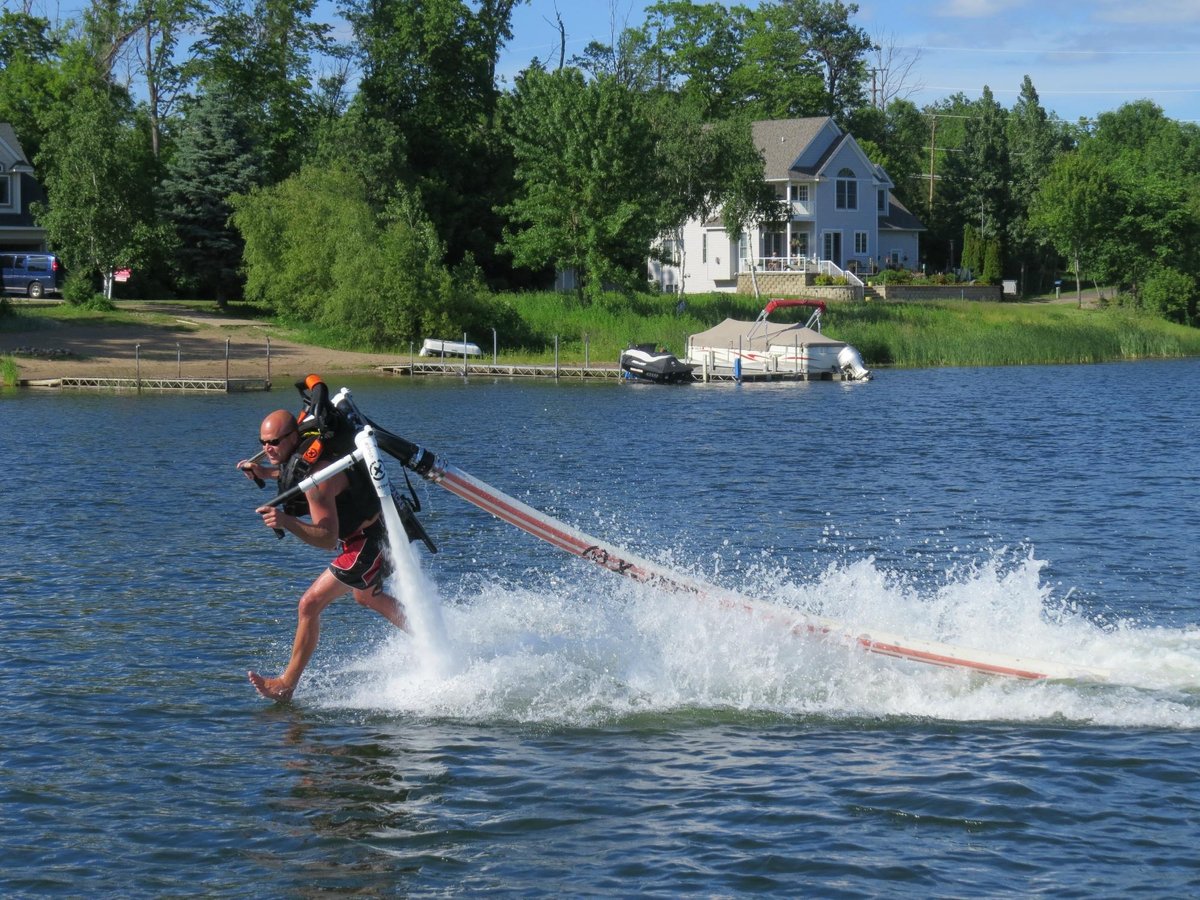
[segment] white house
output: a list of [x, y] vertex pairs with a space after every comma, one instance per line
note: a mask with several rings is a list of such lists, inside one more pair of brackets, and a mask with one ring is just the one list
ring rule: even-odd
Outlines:
[[739, 276], [749, 277], [750, 272], [793, 272], [868, 273], [888, 266], [914, 268], [918, 265], [919, 234], [925, 226], [891, 195], [892, 182], [884, 170], [870, 161], [852, 136], [842, 131], [830, 117], [754, 121], [751, 135], [764, 160], [764, 179], [775, 187], [776, 195], [787, 204], [788, 216], [783, 223], [750, 228], [736, 238], [730, 238], [719, 215], [710, 221], [693, 220], [660, 243], [671, 263], [650, 261], [649, 278], [667, 292], [691, 293], [738, 290]]

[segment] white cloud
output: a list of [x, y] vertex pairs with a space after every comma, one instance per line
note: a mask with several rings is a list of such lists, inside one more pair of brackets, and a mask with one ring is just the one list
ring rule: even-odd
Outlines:
[[1026, 5], [1026, 0], [947, 0], [937, 9], [936, 14], [955, 18], [985, 18], [1002, 14]]

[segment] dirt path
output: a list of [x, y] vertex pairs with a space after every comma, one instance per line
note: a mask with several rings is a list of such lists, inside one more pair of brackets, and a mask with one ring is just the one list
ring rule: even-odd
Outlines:
[[[200, 312], [184, 307], [174, 310], [157, 303], [144, 324], [74, 324], [49, 319], [49, 327], [17, 332], [0, 332], [0, 355], [13, 355], [22, 381], [70, 377], [134, 377], [140, 373], [141, 377], [230, 378], [267, 378], [269, 329], [256, 321]], [[310, 372], [372, 374], [378, 366], [406, 361], [394, 354], [360, 353], [307, 346], [269, 337], [269, 375], [276, 383], [302, 377]], [[162, 313], [174, 314], [170, 320], [163, 320]]]

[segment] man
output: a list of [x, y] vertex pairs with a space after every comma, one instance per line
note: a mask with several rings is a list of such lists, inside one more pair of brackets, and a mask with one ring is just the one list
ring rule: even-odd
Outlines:
[[[387, 538], [378, 497], [364, 473], [356, 465], [305, 492], [306, 505], [262, 506], [256, 510], [268, 528], [285, 530], [313, 547], [329, 550], [338, 549], [338, 555], [303, 594], [298, 605], [298, 622], [290, 661], [280, 677], [266, 678], [251, 670], [248, 678], [262, 696], [281, 703], [290, 699], [318, 642], [320, 613], [337, 598], [350, 591], [359, 604], [377, 611], [399, 628], [408, 630], [402, 605], [383, 590], [383, 580], [389, 572], [385, 555]], [[284, 409], [269, 414], [260, 425], [260, 440], [267, 465], [244, 459], [238, 465], [248, 478], [278, 478], [280, 493], [329, 464], [321, 459], [306, 466], [302, 446], [307, 443], [297, 427], [296, 419]]]

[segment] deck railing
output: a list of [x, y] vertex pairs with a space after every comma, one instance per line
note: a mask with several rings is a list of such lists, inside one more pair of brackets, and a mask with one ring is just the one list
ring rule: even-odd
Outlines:
[[739, 260], [739, 273], [760, 272], [773, 272], [810, 273], [828, 275], [834, 278], [843, 277], [848, 284], [863, 288], [864, 282], [853, 272], [843, 269], [830, 260], [820, 260], [813, 257], [793, 256], [784, 257], [758, 257], [753, 259], [744, 257]]

